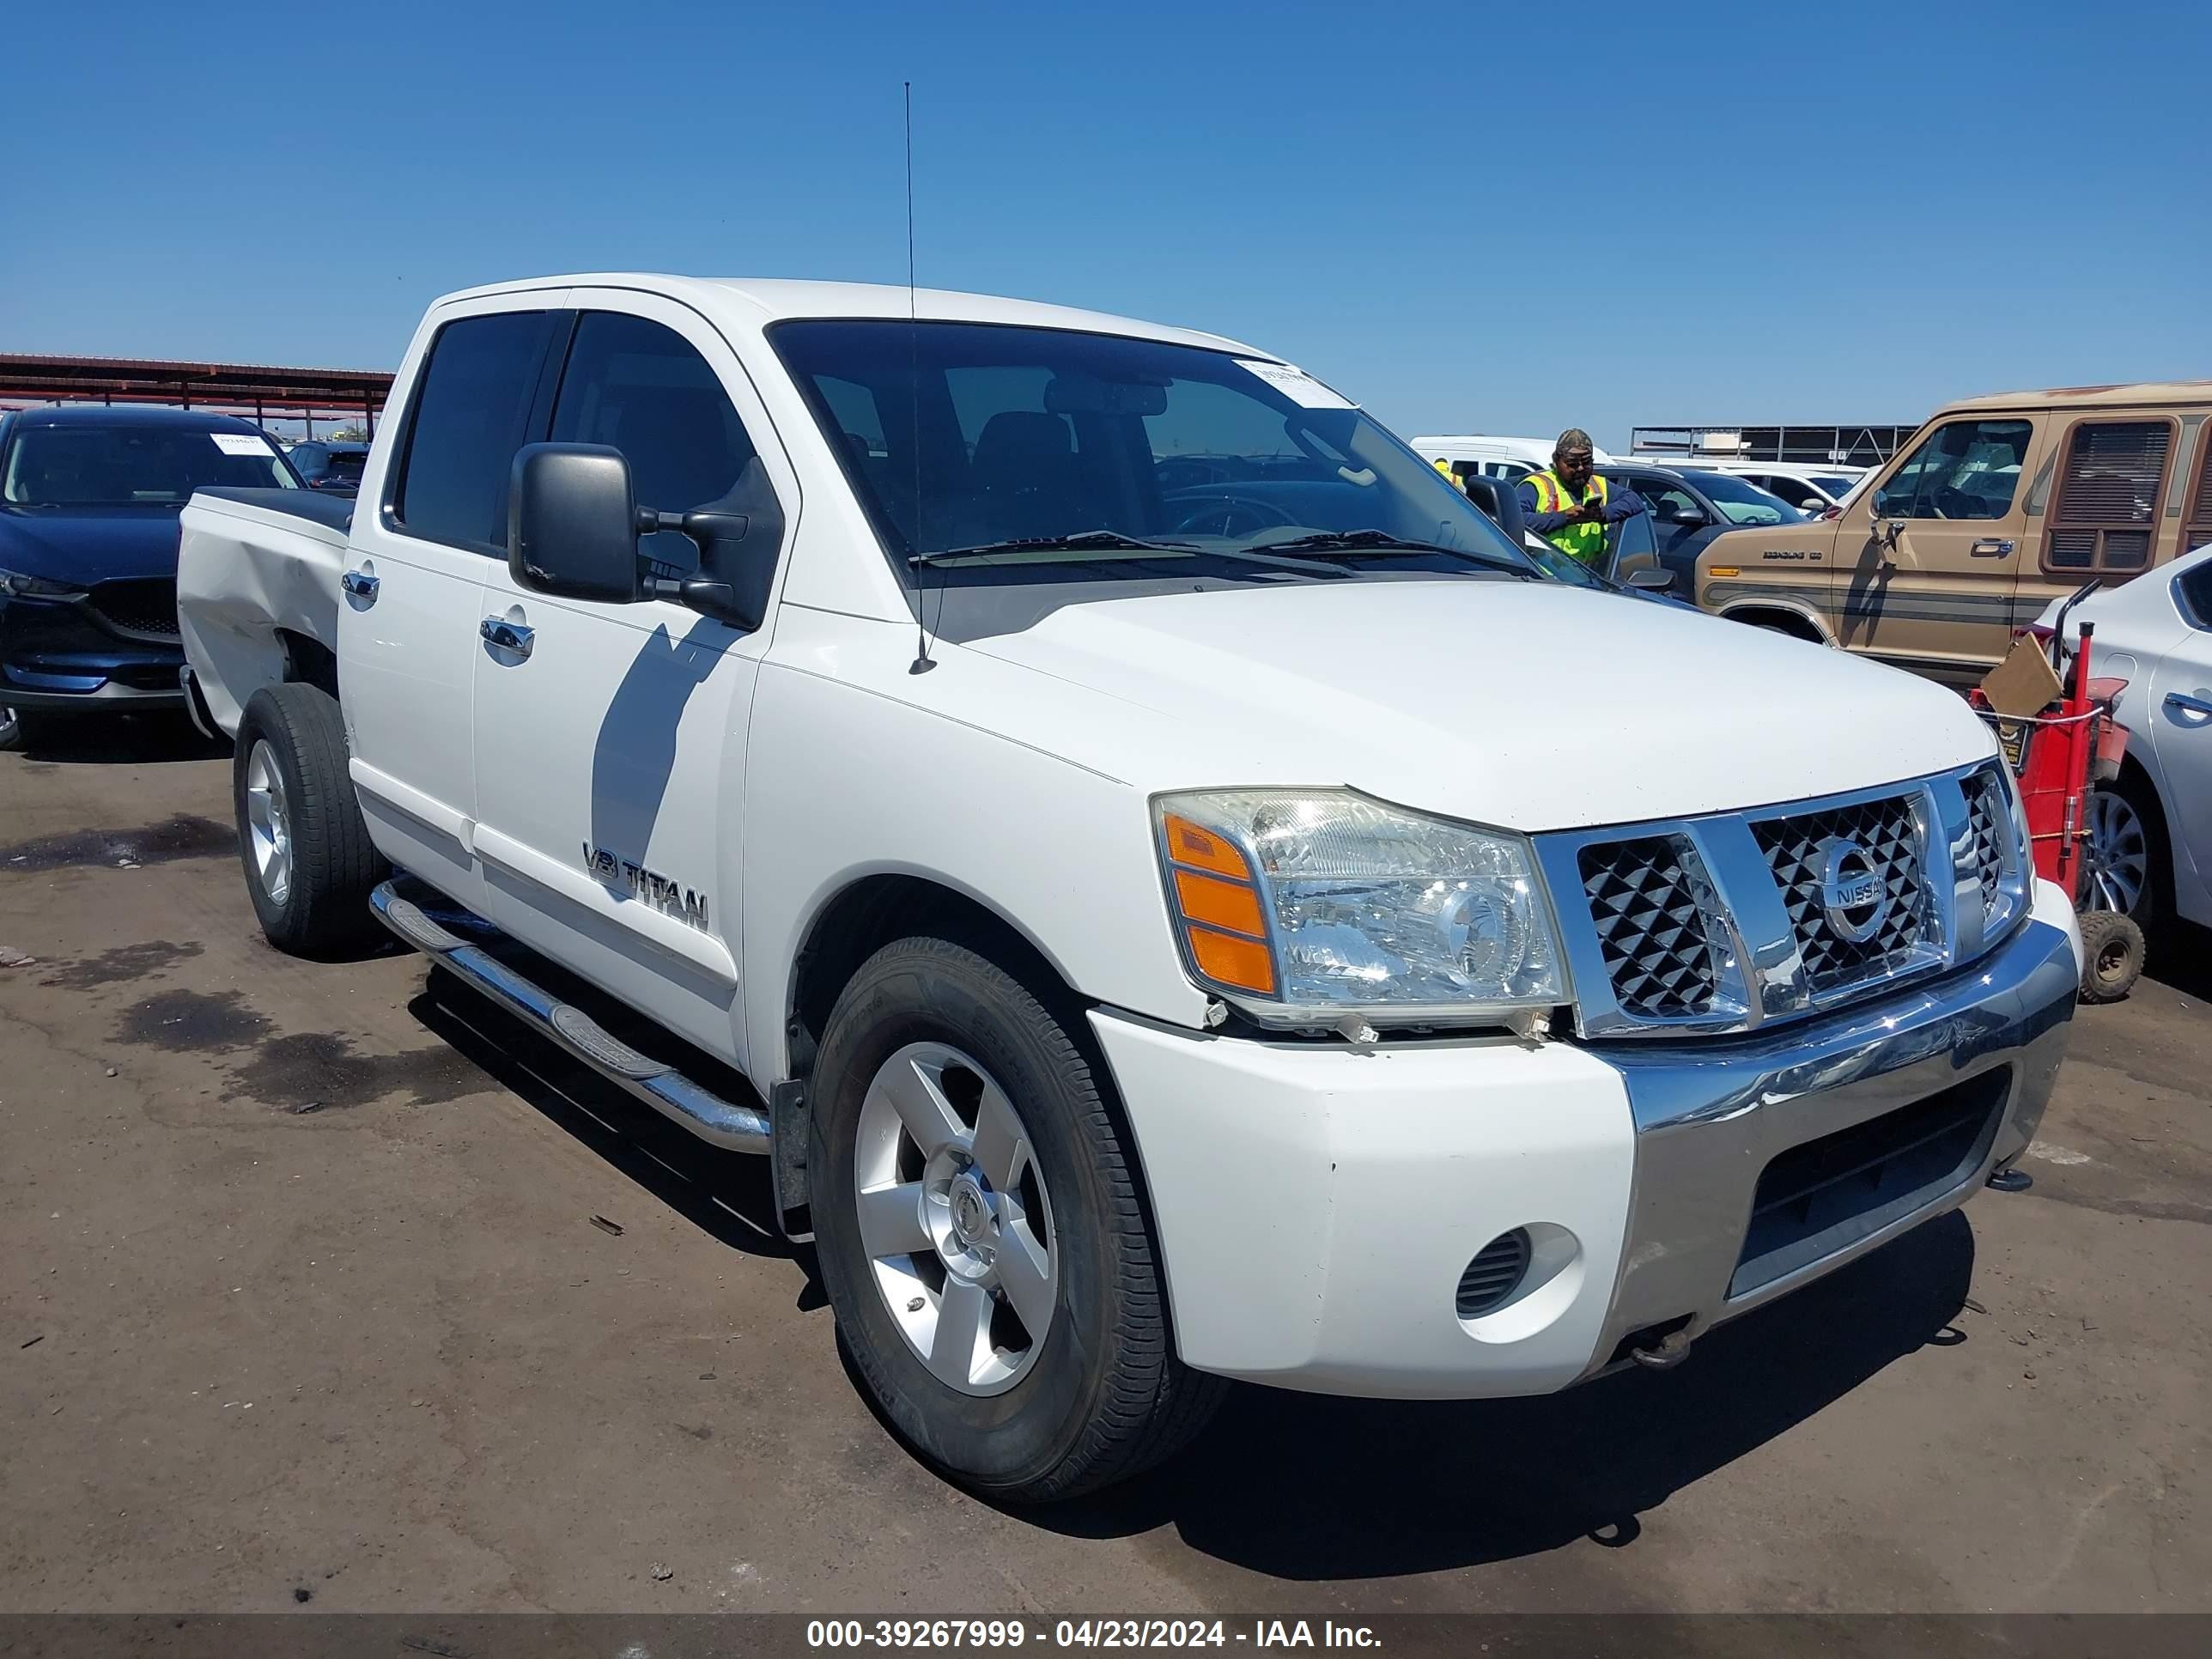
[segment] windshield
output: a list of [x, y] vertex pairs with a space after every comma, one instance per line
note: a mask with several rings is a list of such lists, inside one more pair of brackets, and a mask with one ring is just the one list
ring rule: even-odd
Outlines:
[[295, 488], [298, 481], [269, 441], [258, 434], [166, 426], [20, 426], [0, 466], [0, 501], [26, 507], [106, 507], [179, 505], [204, 485]]
[[[1500, 565], [1530, 574], [1528, 559], [1428, 462], [1325, 386], [1285, 366], [1192, 346], [1054, 329], [890, 319], [788, 321], [773, 329], [773, 343], [838, 448], [848, 476], [903, 574], [915, 555], [933, 555], [933, 571], [971, 581], [1085, 580], [1200, 574], [1243, 580], [1295, 580], [1412, 571], [1493, 575]], [[1319, 535], [1330, 543], [1287, 550], [1284, 544]], [[1351, 547], [1337, 538], [1379, 532]]]
[[1857, 480], [1853, 477], [1838, 475], [1815, 475], [1812, 481], [1832, 499], [1839, 501]]
[[1807, 515], [1785, 501], [1744, 479], [1731, 475], [1699, 472], [1695, 480], [1700, 491], [1711, 500], [1733, 525], [1770, 525], [1803, 521]]

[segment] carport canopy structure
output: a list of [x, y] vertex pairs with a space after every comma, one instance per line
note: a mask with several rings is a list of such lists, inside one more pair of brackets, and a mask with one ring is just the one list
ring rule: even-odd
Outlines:
[[393, 375], [381, 371], [0, 353], [0, 408], [76, 402], [158, 404], [249, 416], [259, 425], [272, 418], [304, 421], [312, 439], [316, 421], [358, 422], [370, 433], [388, 398]]

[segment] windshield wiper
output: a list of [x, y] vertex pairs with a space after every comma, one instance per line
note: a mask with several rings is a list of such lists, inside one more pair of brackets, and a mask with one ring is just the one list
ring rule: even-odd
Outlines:
[[1093, 563], [1140, 563], [1158, 554], [1260, 566], [1310, 574], [1350, 576], [1357, 574], [1346, 567], [1299, 556], [1273, 556], [1268, 551], [1205, 548], [1192, 543], [1145, 540], [1103, 529], [1054, 537], [1025, 538], [908, 556], [909, 568], [930, 568], [1005, 554], [1038, 551], [1067, 551], [1092, 556], [1078, 562]]
[[1281, 541], [1255, 544], [1253, 551], [1291, 556], [1310, 552], [1335, 551], [1447, 555], [1528, 580], [1542, 580], [1531, 566], [1482, 550], [1407, 538], [1373, 528], [1355, 531], [1316, 532]]
[[910, 555], [907, 562], [911, 568], [933, 567], [968, 559], [1029, 551], [1084, 551], [1094, 550], [1115, 551], [1188, 553], [1195, 550], [1190, 544], [1148, 541], [1101, 529], [1065, 535], [1014, 538], [954, 549]]

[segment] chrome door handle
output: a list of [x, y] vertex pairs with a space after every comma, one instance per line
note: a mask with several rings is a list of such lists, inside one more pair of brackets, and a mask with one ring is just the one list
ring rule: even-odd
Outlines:
[[1993, 557], [2009, 556], [2014, 550], [2015, 542], [2008, 538], [1982, 538], [1972, 544], [1969, 550], [1971, 557]]
[[2195, 715], [2212, 718], [2212, 702], [2178, 692], [2168, 692], [2163, 700], [2168, 708]]
[[499, 617], [487, 617], [481, 619], [479, 631], [482, 638], [495, 647], [523, 658], [530, 656], [534, 642], [534, 629], [527, 625], [511, 623]]
[[344, 573], [341, 579], [342, 587], [347, 594], [369, 605], [376, 601], [380, 586], [380, 579], [372, 574], [350, 570]]

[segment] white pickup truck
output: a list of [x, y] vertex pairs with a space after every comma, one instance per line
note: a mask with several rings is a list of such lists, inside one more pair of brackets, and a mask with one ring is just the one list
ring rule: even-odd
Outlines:
[[1988, 732], [1955, 696], [1890, 670], [1666, 605], [1547, 580], [1423, 459], [1334, 390], [1267, 353], [1210, 335], [1021, 301], [854, 286], [613, 275], [521, 281], [440, 300], [414, 337], [352, 504], [296, 492], [202, 491], [184, 514], [180, 608], [194, 708], [233, 738], [244, 874], [270, 939], [301, 954], [340, 952], [378, 921], [708, 1141], [770, 1154], [789, 1230], [812, 1234], [837, 1324], [886, 1416], [927, 1459], [979, 1490], [1040, 1499], [1101, 1486], [1162, 1458], [1200, 1425], [1228, 1378], [1363, 1396], [1470, 1397], [1554, 1391], [1627, 1364], [1672, 1364], [1711, 1327], [1808, 1283], [2013, 1171], [2049, 1097], [2078, 982], [2078, 932], [2063, 895], [2032, 875], [2014, 790]]

